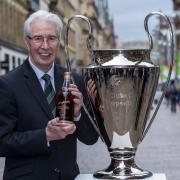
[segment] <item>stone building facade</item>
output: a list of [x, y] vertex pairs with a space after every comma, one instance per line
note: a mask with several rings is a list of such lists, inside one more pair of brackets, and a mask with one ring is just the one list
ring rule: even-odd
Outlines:
[[19, 1], [19, 3], [9, 0], [0, 0], [0, 55], [1, 69], [0, 73], [3, 74], [13, 69], [19, 65], [23, 63], [23, 62], [27, 56], [27, 52], [23, 41], [23, 24], [27, 14], [26, 3], [25, 5], [24, 1]]
[[180, 79], [180, 0], [173, 0], [173, 4], [174, 14], [173, 19], [174, 17], [175, 31], [176, 47], [176, 77]]
[[[39, 9], [43, 9], [57, 13], [59, 17], [63, 20], [64, 25], [66, 24], [69, 18], [73, 16], [78, 14], [87, 16], [90, 20], [92, 24], [93, 30], [93, 35], [94, 39], [93, 46], [94, 49], [112, 49], [116, 48], [116, 37], [114, 34], [114, 29], [112, 20], [109, 19], [108, 9], [108, 5], [107, 0], [41, 0], [0, 0], [0, 64], [1, 69], [0, 74], [4, 74], [23, 63], [27, 56], [27, 50], [26, 50], [23, 38], [23, 26], [24, 22], [28, 15], [35, 11]], [[92, 62], [92, 61], [89, 57], [89, 52], [87, 48], [87, 39], [89, 30], [88, 25], [85, 21], [81, 20], [74, 20], [70, 26], [68, 44], [69, 58], [73, 68], [77, 70], [81, 67]], [[66, 64], [64, 50], [64, 32], [62, 32], [60, 50], [57, 60], [61, 65], [65, 66]]]

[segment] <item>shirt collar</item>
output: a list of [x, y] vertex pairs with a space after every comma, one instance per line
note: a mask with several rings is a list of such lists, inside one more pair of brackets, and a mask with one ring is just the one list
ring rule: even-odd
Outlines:
[[40, 69], [32, 63], [31, 57], [29, 57], [28, 60], [30, 64], [30, 65], [34, 71], [38, 79], [40, 80], [44, 74], [48, 74], [51, 78], [52, 79], [54, 79], [54, 62], [50, 70], [46, 73], [45, 73]]

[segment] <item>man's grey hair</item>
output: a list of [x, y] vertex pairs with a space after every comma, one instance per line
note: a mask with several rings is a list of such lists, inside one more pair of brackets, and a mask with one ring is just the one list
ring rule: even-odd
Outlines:
[[33, 22], [40, 21], [50, 22], [55, 25], [56, 29], [57, 36], [60, 38], [62, 27], [63, 29], [63, 24], [62, 20], [58, 17], [59, 16], [55, 14], [44, 10], [39, 10], [29, 16], [26, 20], [24, 24], [24, 37], [29, 36], [31, 36], [31, 26]]

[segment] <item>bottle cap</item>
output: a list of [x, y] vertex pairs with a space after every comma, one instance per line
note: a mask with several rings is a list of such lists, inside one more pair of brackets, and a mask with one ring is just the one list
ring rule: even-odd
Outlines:
[[64, 79], [69, 80], [71, 79], [71, 72], [65, 72], [64, 75]]

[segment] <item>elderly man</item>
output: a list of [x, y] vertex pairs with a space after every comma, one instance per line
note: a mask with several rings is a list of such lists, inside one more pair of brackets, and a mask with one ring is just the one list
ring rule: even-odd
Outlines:
[[29, 52], [29, 56], [25, 62], [16, 69], [0, 78], [0, 156], [6, 157], [3, 180], [7, 180], [11, 179], [16, 180], [72, 180], [79, 174], [79, 169], [76, 160], [77, 138], [84, 143], [89, 145], [97, 142], [98, 136], [82, 108], [83, 99], [85, 103], [87, 98], [81, 77], [76, 74], [72, 74], [77, 85], [71, 84], [69, 89], [74, 96], [74, 123], [60, 123], [55, 115], [54, 110], [47, 100], [45, 93], [46, 80], [45, 76], [48, 77], [52, 91], [57, 92], [61, 88], [63, 81], [63, 76], [66, 69], [60, 67], [54, 63], [59, 47], [60, 34], [62, 27], [62, 23], [57, 15], [45, 11], [39, 10], [31, 15], [25, 22], [24, 27], [24, 39]]

